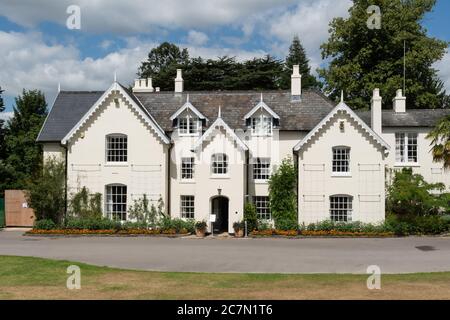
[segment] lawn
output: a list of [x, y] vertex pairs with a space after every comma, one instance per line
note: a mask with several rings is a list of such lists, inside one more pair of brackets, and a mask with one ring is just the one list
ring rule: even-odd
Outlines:
[[[75, 262], [59, 261], [38, 258], [26, 257], [0, 256], [0, 299], [450, 299], [450, 272], [444, 273], [411, 274], [405, 275], [382, 275], [382, 290], [368, 290], [366, 286], [367, 275], [343, 275], [327, 274], [305, 275], [270, 274], [215, 274], [154, 272], [125, 270], [94, 266]], [[81, 290], [70, 290], [66, 288], [66, 281], [69, 276], [66, 272], [67, 267], [74, 264], [81, 268]]]

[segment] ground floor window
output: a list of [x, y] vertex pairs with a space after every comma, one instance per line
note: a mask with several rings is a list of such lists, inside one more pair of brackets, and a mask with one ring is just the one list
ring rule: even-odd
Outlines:
[[255, 196], [254, 199], [254, 203], [256, 208], [257, 214], [258, 219], [265, 220], [271, 220], [271, 215], [269, 197], [265, 196]]
[[127, 218], [127, 186], [123, 185], [108, 185], [106, 188], [106, 212], [108, 217], [114, 220], [125, 221]]
[[182, 218], [186, 218], [193, 219], [195, 214], [195, 197], [193, 196], [181, 196], [181, 216]]
[[346, 195], [337, 195], [330, 197], [330, 220], [337, 222], [346, 222], [351, 221], [352, 211], [352, 203], [353, 197]]

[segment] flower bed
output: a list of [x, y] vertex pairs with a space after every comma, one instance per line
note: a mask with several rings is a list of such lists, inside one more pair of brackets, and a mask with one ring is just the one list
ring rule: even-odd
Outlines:
[[47, 230], [33, 229], [25, 233], [28, 235], [172, 235], [170, 236], [179, 235], [186, 235], [191, 234], [186, 230], [182, 230], [178, 234], [175, 229], [162, 230], [158, 229], [139, 229], [117, 230], [112, 229], [102, 230], [76, 229], [57, 229]]
[[250, 236], [259, 237], [281, 236], [288, 237], [393, 237], [396, 235], [392, 232], [358, 232], [330, 230], [313, 231], [303, 230], [302, 231], [290, 230], [286, 231], [282, 230], [272, 230], [268, 229], [270, 230], [253, 231]]

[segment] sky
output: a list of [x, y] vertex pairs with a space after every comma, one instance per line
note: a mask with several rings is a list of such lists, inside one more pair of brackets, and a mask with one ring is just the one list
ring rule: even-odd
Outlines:
[[[129, 0], [0, 0], [0, 82], [7, 111], [11, 112], [15, 97], [24, 89], [39, 89], [43, 91], [50, 107], [55, 97], [59, 83], [62, 90], [105, 90], [110, 86], [116, 72], [118, 81], [126, 85], [131, 84], [136, 75], [138, 67], [150, 50], [165, 40], [189, 49], [191, 57], [201, 56], [207, 58], [229, 55], [241, 60], [270, 54], [282, 59], [286, 56], [290, 44], [294, 35], [299, 35], [307, 53], [312, 70], [327, 64], [321, 59], [320, 45], [328, 39], [328, 24], [335, 16], [347, 17], [351, 0], [163, 0]], [[427, 15], [423, 22], [430, 36], [450, 41], [450, 0], [438, 0], [433, 12]], [[450, 92], [450, 56], [448, 52], [442, 60], [434, 66]], [[72, 4], [80, 7], [80, 29], [69, 29], [66, 22], [74, 12], [68, 9]]]

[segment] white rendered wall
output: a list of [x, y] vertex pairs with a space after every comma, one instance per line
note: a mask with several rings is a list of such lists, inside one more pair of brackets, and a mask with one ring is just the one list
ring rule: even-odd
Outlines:
[[[167, 165], [168, 161], [168, 148], [130, 105], [122, 97], [113, 95], [107, 99], [94, 115], [68, 143], [68, 186], [69, 196], [85, 186], [92, 192], [100, 192], [103, 196], [103, 202], [105, 202], [106, 185], [113, 184], [123, 184], [127, 186], [127, 203], [128, 207], [133, 204], [133, 200], [141, 198], [145, 193], [156, 206], [157, 200], [161, 197], [167, 207], [168, 193]], [[106, 146], [106, 138], [107, 134], [124, 134], [128, 136], [128, 161], [124, 163], [107, 163], [105, 150]], [[120, 99], [117, 107], [113, 100], [114, 96]]]
[[[330, 219], [330, 196], [345, 194], [353, 197], [353, 207], [352, 220], [370, 223], [377, 223], [384, 220], [385, 204], [385, 160], [381, 149], [366, 132], [362, 131], [352, 119], [347, 114], [338, 114], [308, 143], [302, 149], [299, 153], [298, 167], [299, 171], [299, 224], [307, 224]], [[333, 146], [346, 146], [351, 148], [350, 155], [350, 176], [334, 176], [332, 172], [332, 150]], [[344, 133], [340, 130], [339, 125], [342, 120], [344, 124]]]

